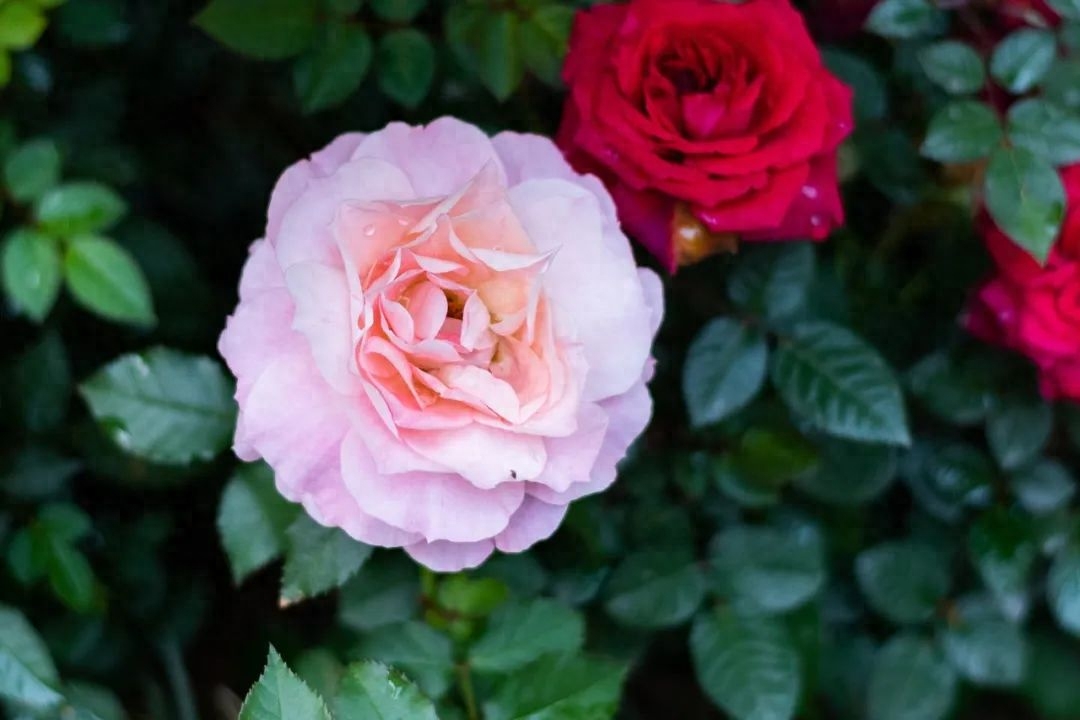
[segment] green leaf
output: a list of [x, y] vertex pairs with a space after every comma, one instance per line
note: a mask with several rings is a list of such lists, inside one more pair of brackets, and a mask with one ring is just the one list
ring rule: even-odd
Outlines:
[[829, 434], [855, 440], [907, 445], [910, 440], [901, 392], [890, 368], [874, 349], [848, 330], [830, 323], [811, 322], [798, 325], [789, 337], [780, 343], [772, 365], [772, 380], [781, 396], [793, 413]]
[[1026, 615], [1029, 605], [1029, 585], [1031, 573], [1038, 553], [1030, 522], [1022, 515], [1002, 509], [991, 509], [979, 517], [971, 526], [968, 536], [968, 550], [973, 564], [1003, 614], [1011, 620], [1020, 620]]
[[752, 508], [768, 507], [778, 504], [780, 499], [779, 491], [781, 488], [774, 483], [763, 482], [738, 467], [732, 454], [727, 454], [715, 459], [712, 465], [713, 474], [717, 485], [724, 494], [742, 506]]
[[148, 284], [140, 268], [126, 250], [111, 240], [95, 236], [83, 235], [72, 239], [68, 244], [65, 256], [65, 279], [74, 298], [83, 306], [106, 319], [141, 326], [153, 325], [156, 321]]
[[106, 186], [91, 182], [73, 182], [57, 186], [44, 193], [38, 200], [35, 211], [39, 224], [43, 230], [61, 237], [92, 233], [108, 229], [127, 213], [127, 205], [115, 192]]
[[57, 299], [62, 278], [62, 260], [56, 243], [49, 237], [33, 230], [23, 228], [15, 230], [5, 240], [0, 258], [0, 266], [5, 294], [13, 305], [32, 320], [40, 323], [49, 313]]
[[579, 613], [552, 600], [535, 599], [527, 602], [513, 602], [505, 604], [491, 616], [486, 630], [469, 651], [471, 667], [478, 671], [506, 673], [516, 670], [549, 653], [571, 653], [579, 651], [584, 641], [584, 621]]
[[614, 569], [607, 582], [605, 608], [612, 617], [627, 625], [652, 628], [675, 626], [689, 619], [701, 604], [705, 593], [705, 579], [697, 564], [688, 558], [675, 556], [668, 550], [643, 551], [629, 555]]
[[488, 559], [476, 572], [479, 577], [497, 579], [507, 587], [511, 595], [524, 598], [539, 595], [548, 584], [548, 572], [533, 555], [528, 553], [508, 554], [498, 554]]
[[794, 715], [802, 684], [799, 656], [783, 624], [778, 619], [759, 617], [741, 617], [728, 610], [700, 615], [694, 623], [690, 638], [690, 648], [697, 677], [701, 686], [713, 702], [736, 720], [790, 720]]
[[20, 611], [0, 604], [0, 698], [23, 705], [32, 710], [45, 711], [56, 707], [63, 699], [57, 689], [59, 679], [56, 669], [44, 643]]
[[68, 482], [81, 468], [81, 464], [77, 461], [42, 446], [28, 445], [15, 458], [13, 462], [0, 473], [0, 491], [12, 497], [22, 500], [40, 501], [59, 495]]
[[716, 318], [702, 328], [689, 347], [683, 375], [683, 394], [693, 427], [700, 427], [718, 422], [747, 405], [760, 391], [765, 379], [768, 356], [768, 346], [761, 332], [728, 318]]
[[1040, 515], [1051, 513], [1067, 505], [1075, 494], [1077, 481], [1068, 468], [1054, 460], [1042, 459], [1015, 472], [1010, 479], [1011, 488], [1024, 508], [1033, 514]]
[[991, 156], [984, 182], [984, 192], [987, 208], [994, 222], [1018, 245], [1029, 253], [1041, 264], [1045, 262], [1062, 223], [1065, 206], [1065, 192], [1058, 174], [1049, 163], [1023, 148], [998, 148]]
[[825, 580], [824, 546], [820, 535], [814, 527], [804, 525], [783, 529], [766, 527], [736, 526], [723, 531], [712, 541], [710, 555], [712, 584], [721, 595], [741, 611], [775, 614], [787, 612], [804, 604], [820, 592]]
[[910, 390], [930, 412], [949, 423], [962, 426], [976, 425], [984, 420], [996, 401], [996, 379], [993, 367], [985, 361], [985, 356], [981, 355], [954, 357], [942, 350], [926, 356], [908, 370], [906, 382]]
[[54, 593], [63, 603], [76, 612], [85, 613], [99, 608], [98, 586], [92, 570], [84, 555], [74, 546], [77, 541], [91, 531], [90, 519], [75, 506], [66, 504], [51, 504], [44, 508], [25, 533], [18, 535], [18, 543], [13, 543], [9, 556], [17, 575], [25, 585], [46, 576]]
[[275, 649], [271, 647], [268, 661], [265, 670], [248, 694], [239, 713], [238, 720], [331, 720], [331, 716], [323, 700], [289, 669]]
[[71, 44], [81, 47], [102, 47], [120, 44], [126, 41], [131, 34], [132, 26], [126, 19], [126, 4], [119, 0], [76, 0], [62, 3], [58, 16], [57, 29]]
[[13, 410], [26, 429], [32, 432], [43, 432], [59, 428], [66, 415], [72, 389], [71, 373], [65, 348], [59, 334], [53, 330], [43, 335], [40, 341], [18, 357], [12, 368], [12, 391], [9, 411]]
[[68, 705], [75, 712], [73, 720], [127, 720], [128, 717], [120, 700], [108, 689], [89, 683], [76, 681], [67, 683], [64, 691]]
[[305, 651], [293, 661], [296, 675], [323, 698], [334, 698], [337, 694], [343, 677], [345, 673], [345, 667], [334, 652], [324, 647], [316, 647]]
[[[61, 159], [59, 150], [53, 141], [46, 139], [40, 139], [27, 142], [15, 149], [6, 159], [3, 166], [4, 182], [12, 199], [20, 203], [26, 203], [34, 201], [59, 181]], [[0, 14], [4, 11], [0, 6]]]
[[1047, 74], [1042, 84], [1042, 97], [1046, 100], [1071, 110], [1080, 109], [1080, 59], [1057, 59]]
[[743, 478], [758, 486], [779, 489], [791, 481], [812, 473], [817, 469], [819, 460], [817, 448], [798, 433], [784, 430], [772, 430], [754, 427], [743, 434], [736, 449], [730, 456], [733, 469]]
[[1055, 556], [1047, 578], [1047, 596], [1050, 607], [1060, 626], [1073, 635], [1080, 636], [1080, 544], [1070, 543], [1061, 549]]
[[985, 103], [972, 100], [959, 100], [946, 105], [931, 118], [925, 139], [920, 149], [921, 155], [942, 162], [967, 162], [986, 157], [1001, 141], [1003, 134], [996, 112]]
[[209, 358], [189, 355], [165, 348], [155, 348], [143, 353], [122, 356], [100, 370], [81, 385], [79, 389], [94, 416], [118, 446], [130, 453], [155, 462], [170, 464], [186, 464], [196, 460], [210, 460], [229, 445], [234, 428], [235, 412], [231, 385], [218, 364]]
[[497, 11], [487, 10], [481, 19], [478, 29], [480, 43], [476, 48], [480, 79], [487, 89], [501, 102], [507, 100], [519, 86], [524, 76], [524, 60], [520, 51], [519, 38], [519, 20], [517, 14], [510, 10]]
[[296, 61], [294, 68], [293, 79], [301, 105], [305, 113], [312, 113], [339, 105], [355, 92], [368, 72], [374, 52], [370, 37], [363, 27], [336, 23], [328, 26], [323, 40]]
[[242, 466], [231, 478], [223, 491], [217, 515], [217, 528], [231, 568], [234, 582], [239, 583], [252, 573], [278, 558], [284, 551], [286, 540], [286, 530], [296, 517], [299, 509], [282, 497], [276, 489], [272, 470], [262, 462]]
[[281, 598], [284, 603], [290, 603], [315, 596], [340, 586], [357, 572], [371, 554], [372, 548], [354, 539], [340, 529], [317, 524], [302, 512], [287, 529], [287, 546]]
[[944, 14], [927, 0], [884, 0], [875, 5], [866, 22], [865, 27], [868, 31], [893, 39], [906, 39], [930, 35], [940, 31], [944, 25]]
[[378, 17], [389, 22], [402, 23], [407, 23], [413, 20], [427, 5], [427, 0], [369, 0], [369, 5]]
[[317, 23], [317, 3], [306, 0], [212, 0], [195, 19], [195, 23], [214, 38], [236, 52], [256, 58], [269, 60], [286, 58], [297, 55], [309, 46], [314, 39]]
[[794, 242], [747, 248], [741, 252], [728, 280], [727, 292], [732, 302], [745, 311], [773, 320], [787, 318], [804, 306], [815, 272], [815, 261], [814, 252], [809, 242]]
[[47, 22], [43, 12], [32, 3], [27, 0], [8, 0], [0, 5], [0, 51], [7, 50], [25, 50], [34, 45], [46, 27]]
[[1080, 654], [1073, 639], [1054, 632], [1043, 631], [1033, 637], [1029, 647], [1029, 666], [1033, 670], [1028, 673], [1023, 691], [1040, 717], [1049, 720], [1072, 720], [1075, 716], [1075, 709], [1080, 706], [1080, 684], [1075, 681], [1080, 675]]
[[1041, 98], [1033, 98], [1020, 101], [1010, 107], [1007, 118], [1007, 129], [1010, 142], [1015, 146], [1023, 148], [1056, 165], [1067, 165], [1080, 161], [1080, 115]]
[[[881, 119], [888, 114], [889, 96], [885, 80], [873, 64], [856, 54], [832, 48], [822, 48], [822, 57], [830, 71], [854, 90], [854, 113], [857, 121]], [[784, 248], [790, 244], [784, 243]]]
[[505, 584], [495, 578], [473, 578], [460, 573], [447, 578], [439, 585], [436, 597], [440, 607], [453, 613], [476, 618], [485, 617], [506, 601], [509, 591]]
[[401, 622], [414, 616], [420, 608], [421, 593], [416, 565], [399, 554], [386, 554], [373, 556], [342, 588], [339, 596], [338, 611], [340, 622], [347, 627], [364, 632], [386, 625]]
[[977, 51], [967, 44], [959, 41], [947, 40], [928, 45], [921, 49], [918, 55], [919, 62], [927, 75], [932, 81], [952, 94], [967, 94], [976, 92], [981, 89], [985, 81], [986, 74], [983, 62]]
[[1023, 28], [1012, 33], [999, 43], [992, 54], [990, 62], [990, 73], [1004, 88], [1015, 94], [1022, 94], [1032, 89], [1046, 75], [1053, 63], [1057, 52], [1057, 43], [1052, 31], [1029, 28]]
[[342, 681], [339, 694], [334, 704], [336, 715], [341, 718], [354, 718], [366, 720], [438, 720], [434, 707], [402, 673], [378, 662], [361, 662], [349, 667]]
[[942, 633], [941, 642], [945, 655], [961, 677], [977, 685], [988, 687], [1015, 687], [1023, 681], [1027, 668], [1027, 644], [1019, 626], [1004, 619], [994, 606], [974, 597], [960, 602], [950, 616], [949, 626]]
[[383, 626], [363, 635], [359, 644], [352, 654], [354, 658], [375, 660], [402, 669], [413, 679], [427, 696], [438, 699], [448, 690], [454, 666], [453, 647], [449, 638], [423, 622], [407, 622], [399, 624]]
[[902, 474], [922, 507], [933, 516], [947, 523], [958, 522], [968, 506], [985, 506], [991, 498], [995, 476], [993, 464], [988, 456], [973, 446], [958, 442], [921, 442], [903, 458], [901, 466]]
[[435, 52], [429, 37], [417, 30], [409, 28], [391, 31], [381, 38], [377, 51], [377, 80], [382, 91], [392, 99], [408, 108], [415, 108], [427, 95], [433, 82], [435, 70]]
[[897, 635], [879, 651], [871, 670], [868, 698], [868, 720], [943, 720], [952, 706], [956, 689], [956, 677], [951, 667], [927, 641], [908, 635]]
[[551, 655], [523, 668], [501, 683], [493, 697], [483, 705], [483, 717], [487, 720], [600, 720], [613, 717], [618, 705], [623, 679], [626, 671], [625, 667], [610, 661], [579, 656], [561, 656]]
[[912, 624], [924, 622], [932, 618], [939, 603], [948, 591], [950, 582], [949, 568], [939, 552], [930, 547], [910, 541], [890, 541], [862, 551], [856, 559], [855, 572], [859, 587], [871, 606], [882, 615], [897, 624]]
[[1049, 439], [1053, 424], [1053, 414], [1051, 406], [1036, 397], [1011, 397], [990, 412], [986, 429], [989, 446], [1000, 466], [1006, 470], [1015, 470], [1028, 463], [1041, 453]]
[[1053, 10], [1064, 18], [1070, 20], [1080, 20], [1080, 3], [1075, 0], [1048, 0], [1048, 4]]
[[569, 37], [575, 13], [574, 8], [554, 3], [540, 6], [519, 26], [519, 49], [526, 67], [541, 80], [556, 87], [560, 84], [562, 67], [567, 50]]
[[799, 476], [796, 480], [798, 487], [820, 501], [836, 505], [857, 505], [869, 502], [882, 494], [895, 479], [897, 468], [897, 450], [890, 446], [854, 442], [828, 438], [821, 443], [820, 461], [816, 471]]

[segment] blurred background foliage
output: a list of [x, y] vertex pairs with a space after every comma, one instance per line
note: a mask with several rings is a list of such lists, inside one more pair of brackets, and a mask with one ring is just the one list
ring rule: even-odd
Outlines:
[[[1041, 401], [1026, 363], [966, 338], [957, 321], [969, 290], [988, 267], [971, 219], [983, 196], [994, 218], [1035, 255], [1046, 254], [1064, 203], [1053, 167], [1080, 160], [1076, 4], [1057, 0], [1058, 25], [1033, 12], [1002, 29], [999, 4], [885, 0], [873, 7], [867, 28], [824, 48], [828, 64], [855, 89], [859, 130], [842, 151], [849, 225], [825, 243], [751, 247], [689, 267], [667, 281], [668, 315], [656, 347], [655, 418], [610, 492], [576, 503], [558, 535], [525, 555], [495, 557], [477, 571], [448, 577], [422, 572], [401, 553], [370, 549], [315, 524], [277, 496], [265, 466], [241, 466], [227, 452], [234, 420], [232, 389], [214, 350], [249, 242], [261, 232], [269, 190], [281, 169], [342, 133], [453, 114], [484, 127], [554, 134], [561, 113], [560, 66], [576, 3], [560, 0], [67, 0], [0, 0], [0, 267], [4, 298], [0, 314], [0, 712], [12, 718], [295, 720], [368, 717], [571, 720], [621, 718], [1077, 720], [1080, 713], [1080, 544], [1075, 497], [1080, 412]], [[848, 5], [819, 2], [805, 7], [819, 30]]]

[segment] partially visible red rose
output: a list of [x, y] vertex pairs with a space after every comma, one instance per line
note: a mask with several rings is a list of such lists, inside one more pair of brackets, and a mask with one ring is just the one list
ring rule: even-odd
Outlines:
[[1080, 164], [1062, 170], [1062, 177], [1068, 196], [1068, 209], [1063, 226], [1046, 265], [1042, 267], [988, 220], [984, 226], [985, 239], [998, 273], [977, 291], [965, 319], [968, 330], [979, 338], [1020, 352], [1029, 357], [1039, 369], [1041, 391], [1049, 399], [1062, 397], [1080, 401]]
[[600, 5], [578, 13], [563, 74], [570, 91], [557, 141], [577, 169], [595, 173], [609, 185], [625, 228], [672, 270], [705, 254], [702, 250], [730, 247], [733, 236], [746, 241], [804, 238], [823, 239], [844, 220], [836, 169], [836, 149], [852, 128], [851, 90], [826, 70], [798, 12], [785, 0], [749, 0], [740, 4], [710, 0], [633, 0], [628, 4]]

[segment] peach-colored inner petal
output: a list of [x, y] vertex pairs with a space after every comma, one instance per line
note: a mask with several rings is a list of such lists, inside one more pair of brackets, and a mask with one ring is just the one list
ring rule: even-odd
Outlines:
[[557, 340], [542, 289], [542, 278], [552, 254], [538, 251], [514, 213], [498, 173], [491, 167], [483, 169], [465, 188], [450, 196], [407, 203], [356, 203], [345, 206], [337, 215], [334, 232], [345, 263], [352, 302], [355, 371], [366, 381], [364, 386], [384, 417], [397, 427], [422, 430], [459, 427], [475, 422], [494, 427], [528, 429], [528, 423], [546, 408], [563, 406], [569, 394], [578, 390], [563, 347]]

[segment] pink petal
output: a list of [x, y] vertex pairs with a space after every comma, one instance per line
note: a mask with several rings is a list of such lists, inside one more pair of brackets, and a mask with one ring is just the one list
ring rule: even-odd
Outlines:
[[405, 551], [416, 561], [436, 572], [458, 572], [462, 570], [480, 566], [494, 550], [494, 544], [490, 539], [471, 543], [458, 543], [442, 541], [428, 542], [419, 542], [405, 547]]
[[501, 551], [514, 553], [524, 551], [536, 543], [548, 538], [554, 533], [562, 521], [568, 509], [566, 505], [553, 505], [545, 503], [533, 497], [527, 497], [522, 505], [512, 517], [506, 530], [495, 537], [495, 545]]
[[454, 474], [415, 472], [392, 475], [378, 472], [366, 445], [358, 436], [363, 430], [354, 430], [346, 437], [341, 450], [342, 473], [347, 487], [363, 511], [392, 526], [420, 534], [428, 540], [449, 540], [455, 542], [473, 542], [488, 539], [502, 531], [524, 499], [523, 483], [505, 483], [491, 490], [481, 490]]

